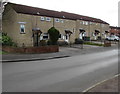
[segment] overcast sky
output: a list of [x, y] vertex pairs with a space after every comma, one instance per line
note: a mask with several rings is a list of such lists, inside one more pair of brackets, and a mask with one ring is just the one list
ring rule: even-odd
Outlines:
[[118, 26], [118, 3], [120, 0], [8, 0], [14, 3], [26, 5], [31, 6], [47, 9], [59, 11], [64, 11], [78, 14], [82, 15], [87, 16], [98, 18], [107, 22], [112, 26]]

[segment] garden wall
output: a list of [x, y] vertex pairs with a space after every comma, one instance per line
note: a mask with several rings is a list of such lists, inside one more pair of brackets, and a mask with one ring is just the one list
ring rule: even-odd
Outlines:
[[4, 51], [12, 53], [48, 53], [55, 52], [59, 52], [59, 46], [55, 45], [56, 46], [51, 45], [53, 46], [45, 46], [35, 47], [31, 47], [19, 48], [15, 47], [3, 46], [2, 49]]

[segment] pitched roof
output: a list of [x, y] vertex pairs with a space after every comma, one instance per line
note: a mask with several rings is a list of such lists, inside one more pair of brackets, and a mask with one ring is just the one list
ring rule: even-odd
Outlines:
[[107, 22], [103, 21], [100, 19], [95, 18], [81, 15], [72, 13], [65, 12], [61, 12], [50, 10], [40, 8], [32, 7], [24, 5], [17, 4], [11, 3], [7, 3], [18, 13], [26, 14], [33, 15], [46, 16], [51, 17], [60, 18], [74, 20], [82, 20], [94, 22], [106, 24], [109, 24]]
[[120, 27], [110, 26], [111, 29], [120, 29]]

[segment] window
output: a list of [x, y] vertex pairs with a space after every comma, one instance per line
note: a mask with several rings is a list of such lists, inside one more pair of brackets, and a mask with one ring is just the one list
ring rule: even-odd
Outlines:
[[88, 25], [88, 22], [86, 20], [85, 25]]
[[61, 23], [65, 23], [64, 22], [61, 18], [60, 22], [61, 20]]
[[80, 21], [80, 24], [83, 24], [83, 21]]
[[61, 21], [57, 18], [56, 17], [55, 22], [59, 22]]
[[94, 22], [90, 22], [90, 25], [94, 24], [92, 23]]
[[46, 19], [43, 17], [41, 17], [41, 21], [44, 21]]
[[62, 37], [60, 33], [59, 37], [61, 40]]
[[46, 17], [46, 21], [51, 21], [51, 18], [50, 17]]
[[98, 23], [95, 24], [98, 25]]
[[25, 33], [25, 26], [26, 25], [22, 24], [20, 26], [20, 33]]
[[83, 21], [83, 25], [86, 25], [86, 21]]
[[64, 39], [63, 36], [63, 34], [60, 34], [59, 37], [59, 39]]
[[48, 38], [48, 33], [44, 33], [43, 36], [43, 40], [47, 40]]

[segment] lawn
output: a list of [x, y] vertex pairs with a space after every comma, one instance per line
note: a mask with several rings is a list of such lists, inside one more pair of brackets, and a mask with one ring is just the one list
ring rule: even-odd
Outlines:
[[84, 44], [89, 45], [100, 46], [104, 46], [104, 44], [95, 43], [91, 42], [84, 42]]
[[0, 50], [0, 55], [3, 54], [7, 54], [7, 52], [1, 51]]

